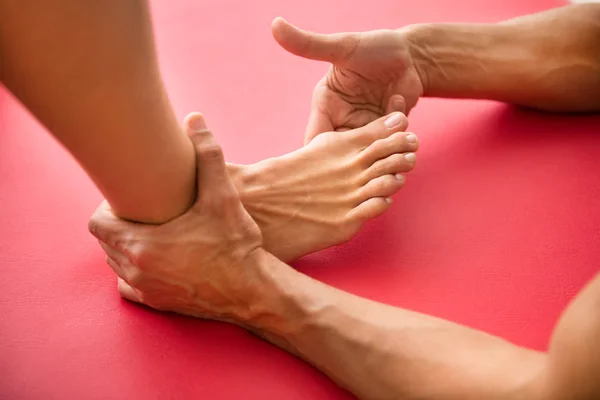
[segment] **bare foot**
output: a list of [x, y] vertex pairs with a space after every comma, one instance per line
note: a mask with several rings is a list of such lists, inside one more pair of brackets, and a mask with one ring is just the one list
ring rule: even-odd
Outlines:
[[345, 132], [328, 132], [319, 135], [306, 146], [294, 152], [247, 166], [229, 165], [230, 173], [236, 183], [244, 206], [261, 228], [266, 249], [285, 262], [347, 241], [355, 235], [366, 221], [380, 215], [389, 208], [391, 201], [389, 197], [403, 186], [405, 178], [400, 174], [414, 169], [417, 138], [414, 134], [404, 132], [408, 124], [405, 115], [396, 112], [387, 117], [388, 128], [385, 118], [381, 118], [361, 128]]

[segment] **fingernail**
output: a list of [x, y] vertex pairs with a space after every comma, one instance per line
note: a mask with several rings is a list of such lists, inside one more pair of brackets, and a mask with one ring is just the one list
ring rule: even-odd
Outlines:
[[209, 131], [209, 130], [206, 125], [204, 118], [200, 116], [194, 116], [189, 122], [189, 126], [190, 130], [196, 133], [201, 133]]
[[405, 104], [404, 100], [400, 99], [397, 99], [393, 101], [393, 104], [394, 110], [403, 112], [405, 109]]
[[386, 119], [384, 123], [386, 127], [391, 128], [393, 128], [397, 126], [402, 122], [403, 118], [403, 117], [402, 113], [398, 112], [394, 112]]
[[412, 134], [408, 134], [406, 137], [407, 142], [411, 143], [415, 143], [417, 142], [417, 138], [416, 135]]
[[400, 174], [396, 174], [395, 177], [398, 181], [402, 181], [404, 180], [404, 176]]
[[413, 153], [408, 153], [404, 155], [405, 160], [411, 163], [415, 162], [416, 158], [416, 155]]
[[388, 204], [391, 204], [392, 203], [392, 199], [390, 198], [385, 198], [385, 202]]

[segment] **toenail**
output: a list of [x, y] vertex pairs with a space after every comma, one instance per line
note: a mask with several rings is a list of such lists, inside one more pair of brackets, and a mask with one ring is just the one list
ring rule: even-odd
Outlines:
[[411, 143], [415, 143], [417, 142], [417, 138], [416, 135], [412, 134], [408, 134], [406, 137], [407, 142]]
[[408, 153], [404, 155], [405, 160], [411, 163], [415, 162], [416, 158], [416, 155], [413, 153]]
[[399, 112], [394, 112], [386, 119], [384, 123], [387, 128], [394, 128], [400, 124], [403, 120], [403, 114]]
[[388, 204], [391, 204], [392, 203], [392, 199], [390, 198], [385, 198], [385, 202]]
[[404, 180], [404, 176], [400, 174], [396, 174], [395, 177], [398, 181], [402, 181]]

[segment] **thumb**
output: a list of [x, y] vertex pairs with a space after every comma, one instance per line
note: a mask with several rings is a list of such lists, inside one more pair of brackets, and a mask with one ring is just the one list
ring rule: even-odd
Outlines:
[[309, 59], [334, 63], [343, 61], [349, 57], [355, 51], [358, 40], [356, 34], [350, 33], [320, 34], [303, 30], [291, 24], [281, 17], [276, 17], [272, 23], [272, 33], [275, 40], [287, 51], [295, 55]]
[[386, 109], [386, 114], [390, 114], [393, 112], [397, 111], [402, 113], [406, 115], [407, 113], [406, 106], [406, 102], [403, 96], [398, 94], [394, 94], [388, 99], [388, 103]]
[[185, 118], [184, 125], [184, 129], [194, 145], [196, 153], [197, 173], [197, 199], [207, 198], [207, 196], [218, 199], [221, 195], [231, 192], [236, 192], [227, 172], [223, 152], [220, 146], [213, 135], [208, 128], [202, 113], [191, 113]]

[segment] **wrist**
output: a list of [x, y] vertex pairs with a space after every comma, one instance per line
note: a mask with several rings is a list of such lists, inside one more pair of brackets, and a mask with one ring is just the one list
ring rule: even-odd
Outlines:
[[423, 97], [429, 96], [430, 89], [432, 84], [431, 79], [435, 72], [433, 66], [435, 61], [431, 59], [432, 55], [427, 52], [428, 48], [426, 45], [426, 38], [431, 35], [431, 24], [412, 24], [397, 30], [402, 36], [407, 44], [412, 62], [419, 77], [423, 88]]
[[510, 29], [498, 24], [433, 23], [411, 25], [401, 29], [407, 41], [415, 67], [423, 81], [425, 96], [434, 97], [469, 98], [496, 98], [498, 93], [513, 76], [515, 64], [527, 64], [530, 60], [529, 52], [514, 46], [515, 42], [509, 38], [515, 34]]
[[324, 285], [297, 271], [261, 248], [254, 252], [248, 261], [248, 267], [253, 269], [254, 282], [253, 289], [247, 296], [246, 311], [241, 314], [238, 322], [247, 329], [292, 353], [298, 354], [293, 344], [306, 331], [324, 306], [327, 296], [322, 290]]
[[262, 248], [258, 248], [248, 258], [246, 268], [252, 270], [252, 286], [247, 295], [247, 312], [241, 315], [247, 325], [255, 329], [277, 332], [285, 330], [288, 321], [298, 315], [300, 310], [293, 304], [294, 293], [292, 289], [296, 284], [297, 279], [302, 275], [287, 265]]

